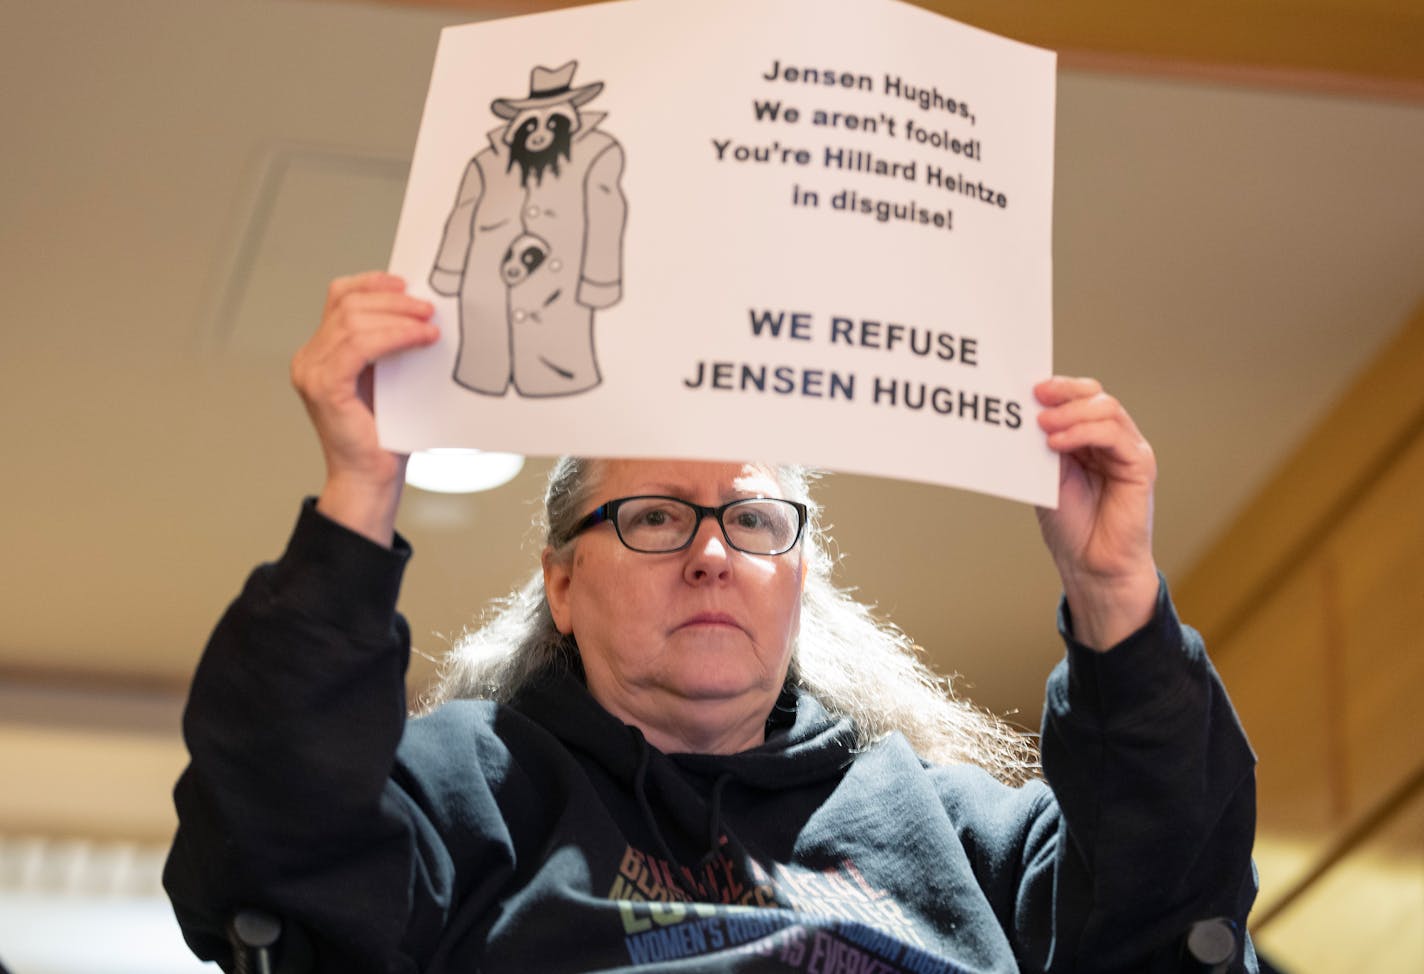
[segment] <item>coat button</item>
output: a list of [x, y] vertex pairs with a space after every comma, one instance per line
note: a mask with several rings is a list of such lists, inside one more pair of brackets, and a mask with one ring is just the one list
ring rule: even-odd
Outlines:
[[512, 318], [515, 322], [522, 322], [526, 319], [527, 315], [526, 311], [522, 309], [517, 309], [513, 311]]
[[526, 208], [525, 213], [526, 217], [530, 219], [535, 219], [539, 217], [542, 212], [539, 206], [535, 205], [531, 205]]

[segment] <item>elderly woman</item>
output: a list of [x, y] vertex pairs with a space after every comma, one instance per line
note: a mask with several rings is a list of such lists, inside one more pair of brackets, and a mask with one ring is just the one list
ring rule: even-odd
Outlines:
[[[425, 715], [408, 721], [403, 679], [410, 635], [394, 604], [409, 549], [393, 531], [405, 460], [379, 448], [368, 398], [370, 362], [436, 340], [430, 304], [407, 295], [401, 280], [377, 272], [333, 283], [319, 332], [294, 358], [293, 375], [324, 449], [328, 480], [277, 563], [259, 568], [218, 626], [195, 677], [184, 726], [193, 761], [176, 788], [180, 825], [164, 879], [189, 942], [201, 956], [231, 963], [223, 927], [236, 909], [256, 905], [284, 919], [286, 953], [322, 971], [671, 971], [952, 972], [1181, 970], [1183, 933], [1206, 917], [1242, 924], [1252, 900], [1253, 759], [1197, 636], [1177, 622], [1149, 549], [1154, 456], [1123, 409], [1092, 380], [1055, 378], [1038, 385], [1039, 424], [1063, 459], [1059, 509], [1039, 516], [1066, 593], [1058, 621], [1068, 654], [1049, 682], [1039, 781], [1028, 746], [999, 722], [948, 696], [901, 635], [834, 588], [803, 471], [754, 463], [562, 459], [547, 489], [548, 538], [536, 576], [455, 653]], [[1223, 970], [1255, 969], [1248, 943]]]

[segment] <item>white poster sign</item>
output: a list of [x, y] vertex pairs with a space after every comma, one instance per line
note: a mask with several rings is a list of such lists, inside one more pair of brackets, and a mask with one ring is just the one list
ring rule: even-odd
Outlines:
[[417, 293], [435, 300], [442, 341], [379, 365], [376, 408], [384, 444], [400, 451], [463, 446], [523, 453], [759, 459], [941, 483], [1050, 506], [1056, 502], [1057, 465], [1034, 421], [1033, 384], [1051, 374], [1051, 236], [1055, 55], [889, 0], [630, 0], [447, 29], [441, 36], [391, 263]]

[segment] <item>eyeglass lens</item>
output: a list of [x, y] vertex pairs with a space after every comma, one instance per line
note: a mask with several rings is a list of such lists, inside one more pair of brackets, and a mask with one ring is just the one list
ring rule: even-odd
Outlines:
[[[669, 498], [646, 497], [629, 499], [618, 506], [617, 528], [624, 543], [634, 549], [647, 552], [664, 552], [680, 549], [691, 540], [698, 527], [698, 512], [683, 501]], [[749, 499], [731, 503], [725, 508], [722, 519], [726, 538], [733, 547], [748, 553], [761, 554], [778, 554], [787, 550], [795, 543], [799, 530], [798, 510], [789, 502], [778, 499]]]

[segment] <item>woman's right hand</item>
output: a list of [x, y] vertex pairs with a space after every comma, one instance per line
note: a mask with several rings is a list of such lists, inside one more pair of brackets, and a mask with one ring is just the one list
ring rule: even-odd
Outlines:
[[373, 363], [378, 359], [403, 350], [432, 345], [440, 335], [432, 320], [433, 304], [407, 295], [403, 279], [380, 271], [335, 279], [330, 285], [320, 327], [292, 359], [291, 378], [304, 403], [319, 438], [326, 463], [326, 482], [316, 506], [323, 514], [383, 545], [391, 545], [407, 457], [380, 448], [372, 405]]

